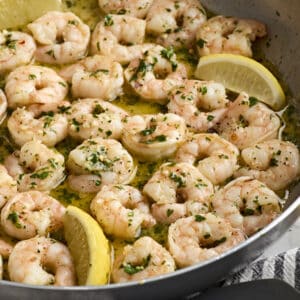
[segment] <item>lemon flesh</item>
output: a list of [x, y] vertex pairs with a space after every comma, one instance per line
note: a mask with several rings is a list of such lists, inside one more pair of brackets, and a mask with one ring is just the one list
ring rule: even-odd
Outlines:
[[110, 248], [109, 243], [104, 234], [99, 224], [88, 214], [79, 208], [72, 206], [68, 206], [66, 212], [64, 219], [65, 237], [74, 261], [79, 285], [103, 285], [109, 283], [110, 269]]
[[61, 10], [61, 0], [0, 0], [0, 30], [10, 28], [16, 28], [25, 25], [41, 16], [49, 11], [56, 10]]
[[195, 74], [198, 79], [207, 80], [213, 80], [222, 83], [227, 89], [237, 93], [243, 92], [243, 91], [250, 95], [267, 104], [273, 109], [278, 110], [284, 107], [286, 101], [284, 92], [278, 81], [270, 71], [261, 64], [254, 60], [243, 56], [230, 54], [216, 54], [205, 56], [200, 58]]

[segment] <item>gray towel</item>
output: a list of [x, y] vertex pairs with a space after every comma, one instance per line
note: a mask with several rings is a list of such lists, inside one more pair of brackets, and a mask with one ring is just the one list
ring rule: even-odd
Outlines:
[[296, 248], [287, 251], [283, 253], [271, 257], [258, 260], [254, 262], [247, 267], [230, 277], [225, 281], [224, 286], [245, 282], [262, 279], [273, 279], [271, 278], [282, 280], [289, 284], [299, 291], [300, 291], [300, 248]]

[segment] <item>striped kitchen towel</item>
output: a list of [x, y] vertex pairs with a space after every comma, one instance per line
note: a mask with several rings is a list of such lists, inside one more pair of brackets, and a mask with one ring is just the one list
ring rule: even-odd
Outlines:
[[267, 258], [261, 259], [254, 262], [247, 267], [236, 273], [225, 281], [224, 286], [245, 282], [262, 279], [277, 279], [282, 280], [294, 287], [296, 290], [300, 291], [300, 248], [295, 248], [297, 249], [292, 249], [278, 255]]

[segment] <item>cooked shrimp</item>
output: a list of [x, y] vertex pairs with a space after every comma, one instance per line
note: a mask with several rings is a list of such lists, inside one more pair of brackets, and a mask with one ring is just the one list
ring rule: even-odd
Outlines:
[[37, 235], [43, 236], [47, 236], [47, 234], [55, 232], [63, 227], [62, 219], [66, 209], [55, 199], [42, 192], [36, 191], [29, 191], [22, 193], [18, 193], [9, 200], [1, 211], [1, 225], [5, 232], [11, 236], [21, 240], [31, 238]]
[[184, 120], [180, 117], [174, 114], [159, 114], [155, 115], [138, 115], [130, 117], [125, 120], [124, 128], [122, 138], [123, 143], [127, 149], [144, 160], [153, 161], [171, 156], [185, 139], [186, 129]]
[[[152, 207], [152, 212], [157, 221], [165, 223], [171, 223], [181, 217], [192, 214], [202, 212], [207, 212], [209, 208], [209, 200], [214, 192], [213, 184], [205, 177], [193, 166], [187, 163], [180, 163], [176, 164], [172, 163], [165, 163], [153, 175], [143, 188], [143, 192], [153, 200], [156, 202]], [[195, 209], [195, 202], [197, 206], [197, 212]], [[192, 212], [189, 208], [194, 206]]]
[[30, 63], [33, 57], [34, 53], [36, 49], [36, 45], [33, 38], [28, 34], [22, 32], [14, 31], [9, 31], [3, 30], [5, 31], [0, 32], [0, 74], [8, 72], [15, 69], [16, 67]]
[[8, 236], [1, 228], [0, 233], [0, 254], [4, 259], [8, 259], [16, 242], [15, 239], [10, 236]]
[[184, 144], [180, 147], [176, 155], [176, 161], [180, 162], [184, 162], [196, 165], [200, 172], [214, 184], [218, 184], [222, 183], [233, 175], [234, 171], [238, 168], [237, 161], [239, 151], [236, 146], [215, 134], [198, 134], [193, 136]]
[[156, 46], [146, 51], [143, 56], [132, 61], [127, 68], [124, 73], [126, 80], [137, 94], [146, 100], [152, 102], [156, 102], [162, 104], [166, 104], [168, 96], [168, 94], [174, 86], [181, 84], [183, 79], [187, 76], [185, 67], [177, 62], [176, 55], [172, 48], [164, 48], [160, 46]]
[[277, 140], [270, 140], [257, 144], [254, 146], [244, 149], [241, 154], [245, 165], [235, 172], [235, 177], [244, 176], [250, 176], [264, 183], [271, 189], [277, 191], [285, 188], [296, 179], [300, 172], [300, 163], [299, 150], [293, 143]]
[[211, 258], [218, 256], [234, 247], [245, 239], [241, 230], [232, 228], [228, 221], [212, 214], [208, 213], [209, 214], [191, 216], [186, 218], [179, 219], [169, 227], [168, 238], [168, 247], [178, 267], [186, 267]]
[[27, 26], [32, 33], [35, 39], [39, 44], [35, 54], [36, 61], [37, 60], [44, 63], [53, 64], [63, 64], [75, 62], [85, 56], [90, 38], [90, 28], [80, 20], [77, 16], [70, 12], [65, 12], [51, 11], [42, 16]]
[[82, 144], [70, 152], [67, 164], [69, 170], [71, 174], [68, 178], [68, 182], [73, 190], [92, 193], [97, 192], [105, 185], [112, 184], [127, 184], [134, 178], [136, 171], [136, 167], [134, 164], [133, 159], [127, 151], [118, 141], [111, 139], [94, 138], [94, 139], [85, 140]]
[[9, 255], [10, 255], [13, 248], [12, 242], [8, 239], [10, 238], [3, 239], [3, 235], [0, 231], [0, 280], [4, 279], [3, 278], [3, 258], [6, 259], [8, 259]]
[[29, 111], [24, 108], [17, 108], [8, 119], [7, 127], [8, 127], [10, 134], [15, 142], [17, 144], [21, 146], [30, 141], [35, 140], [40, 140], [44, 144], [51, 147], [63, 140], [67, 136], [68, 132], [68, 123], [67, 119], [64, 115], [60, 114], [55, 114], [52, 112], [42, 116], [39, 118], [35, 118], [33, 112]]
[[266, 27], [264, 24], [258, 21], [249, 19], [240, 19], [231, 17], [217, 16], [210, 19], [201, 26], [197, 31], [197, 43], [199, 55], [202, 56], [217, 53], [227, 53], [238, 54], [250, 57], [252, 57], [251, 41], [252, 43], [257, 38], [261, 38], [267, 35]]
[[16, 282], [29, 284], [40, 285], [71, 286], [76, 284], [75, 275], [75, 269], [72, 257], [67, 247], [56, 240], [44, 237], [35, 237], [30, 239], [18, 242], [14, 248], [9, 258], [8, 265], [8, 271], [11, 280]]
[[280, 128], [281, 124], [280, 120], [276, 113], [274, 112], [262, 103], [257, 102], [256, 98], [249, 97], [246, 93], [241, 93], [235, 101], [231, 103], [225, 117], [221, 122], [218, 130], [222, 137], [234, 144], [240, 149], [243, 149], [263, 141], [272, 139], [277, 137], [279, 128]]
[[156, 223], [155, 219], [151, 216], [149, 206], [147, 201], [137, 189], [127, 185], [113, 185], [115, 186], [104, 185], [97, 195], [91, 202], [91, 211], [98, 221], [106, 234], [125, 239], [132, 239], [139, 236], [142, 228], [147, 228], [152, 226]]
[[16, 69], [10, 73], [6, 80], [5, 90], [8, 102], [8, 106], [13, 109], [24, 106], [29, 107], [36, 104], [43, 105], [55, 104], [57, 105], [63, 101], [68, 91], [67, 83], [53, 70], [49, 68], [40, 66], [23, 66]]
[[85, 140], [91, 138], [101, 137], [104, 138], [119, 139], [121, 136], [123, 128], [122, 120], [128, 115], [125, 111], [110, 103], [99, 99], [83, 99], [72, 103], [71, 109], [70, 109], [68, 114], [69, 126], [69, 134], [74, 138], [81, 140]]
[[188, 127], [195, 132], [205, 132], [215, 126], [224, 116], [227, 110], [226, 105], [227, 107], [228, 101], [226, 95], [225, 87], [221, 84], [210, 81], [184, 80], [182, 84], [174, 88], [170, 93], [169, 97], [170, 101], [168, 104], [168, 108], [169, 112], [182, 116], [185, 120]]
[[267, 225], [280, 213], [280, 199], [273, 191], [268, 188], [260, 181], [252, 179], [249, 177], [241, 177], [226, 185], [225, 187], [217, 192], [212, 200], [212, 207], [218, 215], [228, 220], [234, 228], [238, 228], [244, 231], [249, 236], [253, 234]]
[[177, 48], [187, 47], [191, 48], [195, 45], [196, 37], [196, 33], [198, 29], [206, 20], [206, 12], [198, 0], [189, 0], [185, 1], [171, 0], [164, 0], [160, 1], [154, 1], [154, 2], [150, 9], [146, 19], [147, 23], [147, 32], [157, 37], [156, 42], [165, 46], [173, 46]]
[[116, 257], [113, 268], [112, 275], [113, 282], [117, 282], [140, 281], [152, 277], [161, 275], [175, 271], [175, 264], [173, 259], [169, 252], [165, 248], [149, 237], [146, 236], [139, 239], [132, 245], [128, 245], [124, 248], [122, 253]]
[[119, 14], [123, 14], [132, 16], [138, 18], [144, 18], [148, 12], [149, 9], [152, 4], [153, 0], [113, 0], [115, 1], [107, 0], [98, 0], [99, 5], [101, 9], [102, 10], [106, 13]]
[[4, 120], [6, 116], [7, 104], [7, 100], [5, 95], [1, 89], [0, 90], [0, 126], [1, 124]]
[[110, 57], [96, 55], [82, 60], [78, 63], [65, 68], [60, 73], [60, 75], [72, 84], [72, 95], [76, 98], [97, 98], [110, 101], [114, 100], [119, 95], [122, 93], [122, 86], [124, 82], [122, 66], [117, 62], [113, 61]]
[[145, 21], [133, 17], [121, 15], [107, 15], [96, 27], [93, 33], [91, 43], [91, 50], [93, 54], [100, 54], [105, 55], [122, 64], [128, 64], [134, 59], [142, 56], [143, 53], [156, 45], [149, 43], [144, 44], [146, 25]]
[[17, 193], [17, 183], [8, 173], [6, 169], [3, 165], [0, 165], [0, 208], [4, 206], [4, 205], [11, 197]]
[[4, 163], [10, 175], [17, 180], [18, 191], [22, 192], [34, 189], [40, 191], [49, 191], [59, 185], [65, 177], [64, 170], [64, 157], [58, 152], [47, 147], [39, 141], [30, 141], [23, 145], [20, 151], [16, 151], [11, 155], [6, 158]]

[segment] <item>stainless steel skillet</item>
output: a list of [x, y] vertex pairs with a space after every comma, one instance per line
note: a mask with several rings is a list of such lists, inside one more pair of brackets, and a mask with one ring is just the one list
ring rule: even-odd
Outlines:
[[[101, 287], [81, 287], [67, 288], [41, 287], [18, 284], [12, 282], [0, 281], [0, 299], [44, 300], [53, 299], [75, 300], [105, 299], [178, 299], [210, 286], [243, 266], [259, 256], [266, 247], [281, 236], [300, 215], [300, 185], [297, 185], [292, 191], [281, 215], [268, 226], [234, 249], [215, 259], [183, 269], [161, 277], [148, 280], [142, 283], [114, 284]], [[212, 11], [221, 14], [255, 18], [263, 21], [268, 25], [270, 38], [268, 43], [261, 44], [268, 60], [278, 67], [283, 79], [289, 86], [293, 96], [290, 100], [300, 112], [300, 85], [298, 81], [300, 71], [300, 0], [201, 0], [203, 4]]]

